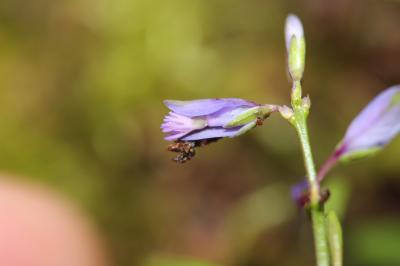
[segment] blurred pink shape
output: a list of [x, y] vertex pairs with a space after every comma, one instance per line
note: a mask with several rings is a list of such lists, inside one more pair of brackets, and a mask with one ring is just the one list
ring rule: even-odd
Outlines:
[[21, 181], [15, 181], [15, 178], [2, 176], [0, 178], [0, 266], [104, 266], [109, 265], [102, 242], [93, 226], [81, 212], [61, 197], [47, 188]]

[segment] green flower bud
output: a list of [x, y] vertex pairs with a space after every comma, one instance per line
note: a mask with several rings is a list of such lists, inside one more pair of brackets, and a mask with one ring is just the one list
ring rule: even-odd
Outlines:
[[295, 81], [300, 81], [303, 76], [305, 61], [305, 52], [306, 48], [305, 45], [305, 41], [302, 23], [297, 16], [293, 15], [289, 15], [286, 20], [285, 29], [285, 33], [286, 45], [288, 56], [288, 66], [289, 72], [294, 82]]

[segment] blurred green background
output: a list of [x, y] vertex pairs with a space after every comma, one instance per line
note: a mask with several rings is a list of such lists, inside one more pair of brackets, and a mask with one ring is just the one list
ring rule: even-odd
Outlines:
[[[307, 45], [307, 54], [304, 89], [310, 96], [313, 104], [309, 121], [315, 160], [319, 166], [342, 137], [348, 124], [367, 102], [387, 86], [400, 82], [400, 1], [338, 0], [275, 1], [125, 0], [1, 0], [0, 9], [0, 170], [48, 185], [65, 195], [87, 212], [106, 240], [114, 265], [175, 266], [233, 265], [237, 266], [280, 265], [314, 265], [312, 237], [308, 217], [289, 199], [290, 186], [299, 181], [304, 174], [302, 159], [294, 130], [277, 116], [272, 117], [263, 126], [240, 138], [224, 140], [199, 150], [195, 159], [184, 165], [173, 164], [159, 128], [167, 109], [162, 105], [162, 99], [188, 99], [222, 97], [239, 97], [263, 103], [288, 104], [290, 89], [285, 67], [284, 18], [291, 12], [298, 14], [304, 23]], [[400, 265], [400, 139], [396, 138], [380, 155], [350, 165], [337, 167], [324, 184], [333, 192], [328, 207], [340, 213], [344, 229], [345, 265]]]

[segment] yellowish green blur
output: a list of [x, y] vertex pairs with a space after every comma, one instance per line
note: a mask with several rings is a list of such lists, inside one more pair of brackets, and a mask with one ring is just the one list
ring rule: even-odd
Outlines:
[[[283, 29], [287, 13], [296, 13], [303, 22], [307, 43], [307, 58], [302, 86], [304, 95], [310, 94], [312, 104], [308, 121], [313, 153], [317, 166], [321, 165], [344, 134], [349, 122], [380, 90], [400, 82], [399, 60], [400, 56], [400, 1], [230, 1], [170, 0], [166, 1], [130, 0], [2, 0], [0, 4], [0, 171], [28, 182], [42, 183], [61, 194], [87, 213], [104, 240], [113, 265], [174, 266], [216, 266], [315, 265], [309, 218], [290, 199], [290, 186], [305, 179], [302, 156], [294, 130], [277, 114], [272, 114], [263, 125], [238, 138], [223, 140], [198, 150], [195, 159], [180, 166], [170, 161], [174, 154], [166, 151], [167, 144], [159, 128], [167, 109], [162, 104], [163, 99], [185, 100], [218, 97], [238, 97], [266, 104], [290, 104], [291, 85], [285, 70], [287, 61]], [[327, 208], [337, 212], [343, 228], [344, 265], [365, 266], [400, 265], [400, 137], [374, 157], [334, 169], [322, 187], [332, 189]]]

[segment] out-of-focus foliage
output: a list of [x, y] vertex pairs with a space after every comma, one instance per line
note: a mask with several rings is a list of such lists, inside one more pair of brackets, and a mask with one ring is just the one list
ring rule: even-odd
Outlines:
[[[284, 20], [287, 14], [293, 12], [299, 15], [304, 23], [307, 52], [303, 90], [311, 96], [310, 135], [317, 164], [322, 163], [343, 135], [350, 121], [381, 89], [400, 82], [399, 60], [400, 56], [400, 3], [396, 1], [315, 1], [171, 0], [167, 1], [129, 0], [1, 0], [0, 9], [0, 170], [48, 184], [67, 195], [91, 214], [107, 241], [116, 265], [145, 265], [157, 254], [167, 254], [170, 259], [186, 257], [223, 265], [311, 265], [313, 261], [312, 242], [308, 218], [301, 211], [295, 212], [288, 192], [291, 185], [301, 180], [304, 172], [301, 154], [292, 128], [275, 116], [251, 133], [234, 140], [224, 140], [200, 149], [194, 160], [184, 165], [172, 164], [159, 128], [166, 111], [162, 99], [189, 99], [219, 97], [238, 97], [265, 103], [288, 104], [290, 85], [285, 74], [285, 46], [283, 32]], [[336, 205], [343, 223], [345, 265], [381, 265], [386, 261], [398, 266], [400, 259], [388, 251], [400, 248], [399, 242], [387, 240], [391, 233], [379, 220], [392, 221], [392, 230], [398, 230], [400, 187], [400, 140], [396, 139], [379, 155], [352, 165], [335, 169], [337, 185], [333, 185], [331, 199]], [[261, 190], [269, 191], [263, 210]], [[355, 230], [360, 222], [366, 223], [364, 229]], [[376, 243], [372, 252], [367, 243]]]
[[217, 266], [216, 264], [208, 262], [205, 262], [198, 259], [180, 258], [178, 257], [170, 258], [167, 256], [162, 256], [158, 256], [152, 257], [148, 259], [148, 261], [143, 265], [146, 266]]
[[[368, 223], [362, 222], [353, 226], [349, 232], [350, 236], [349, 249], [353, 257], [348, 259], [350, 259], [360, 265], [397, 265], [400, 260], [400, 256], [398, 250], [398, 240], [400, 236], [399, 219], [387, 220], [380, 220], [376, 218]], [[381, 247], [376, 247], [378, 242]]]

